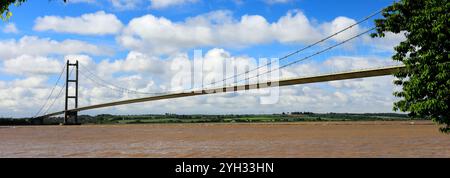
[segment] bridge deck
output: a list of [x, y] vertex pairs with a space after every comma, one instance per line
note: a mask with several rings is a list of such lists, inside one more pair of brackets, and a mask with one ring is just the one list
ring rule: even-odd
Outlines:
[[[222, 87], [209, 89], [197, 90], [186, 92], [174, 93], [155, 96], [113, 102], [82, 107], [76, 109], [68, 110], [70, 112], [76, 112], [102, 108], [122, 105], [145, 102], [177, 98], [221, 93], [234, 92], [238, 91], [258, 89], [274, 87], [313, 83], [332, 81], [351, 79], [371, 77], [391, 75], [400, 70], [404, 69], [406, 67], [402, 66], [394, 66], [372, 69], [337, 73], [320, 75], [316, 76], [286, 79], [275, 81], [252, 84], [240, 85], [226, 87]], [[40, 117], [50, 117], [59, 115], [64, 114], [65, 111], [60, 111], [54, 113], [48, 114]]]

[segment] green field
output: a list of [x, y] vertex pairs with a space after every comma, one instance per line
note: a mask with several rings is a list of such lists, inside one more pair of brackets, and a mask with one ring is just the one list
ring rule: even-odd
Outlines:
[[[165, 123], [242, 123], [265, 122], [302, 122], [337, 121], [393, 121], [416, 120], [422, 120], [419, 118], [411, 118], [404, 114], [387, 113], [365, 114], [339, 113], [327, 113], [323, 114], [307, 112], [294, 112], [290, 113], [265, 115], [179, 115], [175, 114], [153, 115], [112, 115], [104, 114], [95, 116], [79, 115], [79, 122], [82, 124], [142, 124]], [[27, 118], [18, 119], [4, 118], [0, 118], [0, 125], [29, 125], [31, 119]], [[48, 124], [50, 125], [62, 123], [64, 118], [60, 117], [57, 117], [55, 118], [49, 118], [44, 121], [44, 124]]]

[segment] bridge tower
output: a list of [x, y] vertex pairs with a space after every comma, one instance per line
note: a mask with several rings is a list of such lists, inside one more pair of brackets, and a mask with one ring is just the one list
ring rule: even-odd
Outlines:
[[[74, 109], [78, 108], [78, 87], [79, 77], [78, 78], [79, 69], [78, 71], [79, 65], [78, 61], [75, 61], [77, 62], [73, 64], [68, 60], [67, 59], [66, 68], [66, 82], [65, 103], [65, 109], [64, 124], [78, 124], [78, 115], [77, 111], [69, 111], [69, 100], [72, 99], [74, 100]], [[68, 86], [72, 83], [76, 84], [75, 85], [75, 94], [73, 95], [69, 95], [69, 90], [70, 86]], [[70, 78], [71, 70], [72, 67], [72, 70], [75, 70], [75, 78], [73, 79]], [[70, 123], [69, 120], [73, 120], [73, 123]]]

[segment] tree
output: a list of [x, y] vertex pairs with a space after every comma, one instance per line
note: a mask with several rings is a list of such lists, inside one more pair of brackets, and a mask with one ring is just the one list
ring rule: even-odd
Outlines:
[[12, 12], [10, 12], [9, 7], [13, 4], [17, 6], [21, 5], [22, 3], [26, 1], [27, 0], [2, 0], [0, 3], [0, 18], [3, 20], [5, 20], [12, 16]]
[[401, 0], [383, 10], [383, 18], [375, 20], [377, 32], [372, 34], [372, 37], [384, 37], [386, 32], [401, 33], [405, 33], [406, 39], [395, 47], [396, 54], [393, 56], [393, 60], [401, 61], [407, 68], [395, 74], [397, 78], [394, 84], [402, 86], [402, 90], [393, 94], [401, 100], [393, 104], [395, 111], [409, 112], [410, 116], [430, 119], [444, 126], [439, 129], [446, 133], [450, 133], [450, 63], [449, 58], [450, 36], [449, 34], [450, 4], [448, 0]]
[[[12, 12], [9, 9], [10, 6], [14, 4], [15, 6], [19, 6], [23, 3], [27, 1], [28, 0], [1, 0], [0, 5], [0, 17], [2, 20], [6, 20], [10, 18], [12, 16]], [[64, 0], [62, 1], [66, 2], [69, 0]]]

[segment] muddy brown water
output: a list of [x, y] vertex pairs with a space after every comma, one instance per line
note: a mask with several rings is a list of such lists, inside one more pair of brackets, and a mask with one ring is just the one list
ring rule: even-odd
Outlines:
[[450, 135], [441, 134], [438, 130], [438, 126], [426, 121], [413, 122], [382, 121], [378, 122], [319, 122], [297, 123], [245, 124], [162, 124], [140, 125], [100, 125], [78, 126], [42, 126], [20, 127], [0, 127], [0, 157], [208, 157], [233, 157], [339, 157], [450, 157]]

